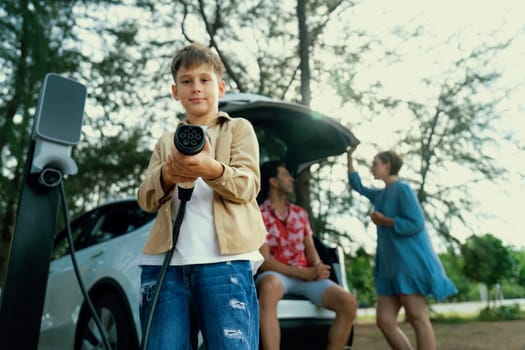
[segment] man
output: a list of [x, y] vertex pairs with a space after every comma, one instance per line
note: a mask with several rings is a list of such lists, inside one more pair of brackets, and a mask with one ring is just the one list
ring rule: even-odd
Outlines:
[[261, 340], [264, 350], [280, 349], [280, 329], [277, 314], [277, 303], [286, 294], [301, 295], [318, 305], [334, 311], [337, 315], [329, 330], [327, 349], [339, 350], [343, 349], [348, 340], [356, 312], [356, 301], [355, 297], [329, 278], [331, 266], [323, 264], [315, 247], [306, 210], [289, 202], [287, 198], [293, 191], [294, 180], [283, 163], [278, 161], [264, 163], [261, 169], [261, 190], [258, 198], [264, 222], [268, 232], [266, 243], [259, 249], [265, 260], [256, 279], [259, 300]]

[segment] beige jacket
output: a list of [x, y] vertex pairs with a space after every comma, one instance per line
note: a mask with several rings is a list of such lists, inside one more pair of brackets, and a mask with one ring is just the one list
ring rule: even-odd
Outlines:
[[[242, 118], [231, 118], [225, 112], [220, 112], [214, 124], [208, 127], [207, 132], [212, 146], [215, 152], [215, 159], [223, 164], [224, 172], [222, 176], [214, 180], [205, 182], [214, 189], [213, 207], [215, 227], [221, 255], [239, 254], [258, 250], [265, 240], [266, 231], [256, 199], [260, 186], [259, 159], [259, 148], [255, 133], [250, 122]], [[176, 193], [175, 189], [168, 193], [164, 193], [160, 181], [161, 168], [170, 153], [173, 142], [174, 131], [164, 134], [158, 141], [153, 151], [145, 177], [138, 190], [138, 203], [145, 210], [150, 212], [157, 211], [157, 216], [152, 231], [142, 251], [147, 254], [157, 254], [167, 252], [172, 246], [172, 198]]]

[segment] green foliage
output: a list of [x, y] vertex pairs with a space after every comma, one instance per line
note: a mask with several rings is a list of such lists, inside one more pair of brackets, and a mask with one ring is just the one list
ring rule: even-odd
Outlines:
[[[358, 302], [360, 306], [371, 306], [375, 304], [375, 292], [373, 278], [373, 270], [374, 256], [367, 253], [363, 247], [359, 247], [345, 259], [346, 265], [346, 273], [349, 285], [358, 298]], [[448, 276], [455, 284], [459, 293], [448, 301], [454, 302], [480, 301], [480, 287], [479, 283], [485, 283], [467, 277], [463, 270], [466, 263], [464, 257], [451, 251], [439, 255], [441, 261]], [[501, 276], [500, 281], [502, 295], [506, 299], [525, 298], [525, 286], [518, 284], [514, 278], [505, 278], [505, 276]], [[438, 315], [433, 313], [432, 319], [449, 323], [454, 323], [454, 315]], [[522, 250], [509, 250], [510, 255], [522, 255]], [[467, 320], [462, 316], [456, 316], [462, 321]], [[508, 312], [504, 310], [500, 312]]]
[[469, 321], [473, 321], [477, 318], [470, 316], [459, 315], [455, 313], [449, 314], [436, 314], [432, 313], [431, 315], [431, 319], [432, 323], [453, 324], [460, 324]]
[[[382, 143], [381, 147], [391, 147], [402, 153], [406, 161], [402, 176], [413, 185], [424, 210], [429, 228], [452, 247], [459, 244], [451, 231], [452, 223], [463, 223], [468, 230], [474, 227], [467, 221], [477, 206], [474, 197], [470, 193], [477, 182], [486, 181], [507, 185], [501, 180], [506, 171], [498, 162], [493, 153], [496, 142], [508, 142], [496, 131], [499, 115], [496, 109], [504, 105], [506, 91], [493, 91], [501, 74], [501, 67], [490, 62], [504, 51], [512, 40], [498, 42], [492, 45], [481, 43], [469, 50], [460, 50], [459, 57], [443, 68], [442, 73], [429, 72], [430, 76], [421, 76], [419, 87], [424, 96], [385, 89], [381, 78], [363, 84], [361, 69], [369, 56], [378, 57], [379, 62], [394, 70], [397, 63], [403, 61], [400, 51], [389, 52], [379, 43], [371, 46], [364, 34], [360, 40], [345, 41], [336, 65], [331, 66], [329, 83], [334, 87], [344, 106], [359, 110], [363, 116], [347, 123], [351, 127], [359, 128], [365, 118], [369, 118], [376, 124], [390, 129], [395, 138], [390, 145], [384, 145], [384, 140], [366, 140], [367, 146]], [[406, 36], [401, 38], [394, 34], [391, 40], [400, 40], [427, 48], [421, 37], [421, 28], [416, 28], [413, 33], [405, 30]], [[368, 208], [354, 208], [355, 215], [363, 216]], [[460, 179], [449, 176], [457, 171], [464, 174]], [[369, 160], [355, 159], [359, 164], [368, 164]], [[519, 139], [513, 139], [512, 143], [519, 148]], [[429, 44], [428, 50], [436, 49]], [[414, 78], [408, 75], [407, 80]]]
[[519, 304], [512, 305], [505, 305], [494, 308], [487, 307], [480, 311], [478, 316], [478, 320], [483, 321], [496, 321], [513, 320], [517, 320], [522, 319], [520, 308]]
[[124, 133], [102, 138], [96, 144], [90, 145], [81, 144], [75, 150], [73, 155], [79, 166], [79, 172], [74, 176], [68, 178], [65, 184], [67, 191], [71, 193], [69, 206], [72, 214], [78, 214], [95, 205], [104, 202], [110, 198], [119, 198], [136, 195], [136, 191], [147, 166], [151, 151], [143, 146], [144, 130], [134, 128]]
[[458, 256], [452, 252], [447, 252], [449, 253], [439, 255], [440, 260], [448, 277], [453, 281], [458, 291], [458, 293], [450, 298], [451, 301], [464, 301], [469, 300], [468, 295], [471, 285], [468, 280], [465, 279], [461, 269], [462, 259], [460, 256]]
[[78, 40], [73, 32], [72, 7], [76, 2], [72, 2], [67, 6], [61, 2], [27, 1], [7, 1], [0, 3], [0, 31], [4, 44], [0, 53], [0, 74], [2, 78], [0, 84], [0, 134], [0, 196], [2, 200], [0, 206], [0, 246], [10, 239], [13, 230], [17, 203], [21, 186], [27, 148], [29, 142], [33, 115], [41, 83], [48, 72], [63, 72], [72, 73], [78, 70], [82, 60], [82, 56], [67, 45]]
[[494, 286], [507, 278], [512, 276], [513, 261], [509, 249], [503, 245], [502, 241], [488, 233], [482, 236], [478, 236], [474, 235], [470, 236], [460, 248], [464, 261], [462, 269], [464, 275], [474, 281], [483, 283], [487, 286], [487, 290], [490, 292]]
[[512, 305], [504, 305], [494, 308], [487, 307], [483, 309], [475, 316], [469, 316], [454, 314], [432, 314], [431, 319], [433, 323], [455, 324], [459, 324], [467, 322], [476, 321], [490, 322], [499, 321], [508, 321], [521, 320], [525, 319], [525, 316], [518, 303]]
[[525, 250], [513, 250], [512, 252], [512, 256], [515, 263], [513, 270], [514, 272], [512, 279], [519, 285], [521, 285], [525, 290]]
[[506, 299], [514, 299], [525, 298], [525, 285], [523, 284], [516, 283], [513, 279], [509, 279], [509, 280], [502, 283], [501, 286], [501, 292]]
[[0, 256], [0, 277], [6, 257], [11, 236], [14, 231], [15, 218], [25, 162], [39, 92], [46, 73], [54, 72], [78, 80], [89, 88], [81, 143], [73, 149], [73, 156], [79, 168], [79, 174], [69, 177], [66, 182], [72, 214], [103, 201], [108, 197], [119, 197], [133, 194], [147, 161], [145, 140], [150, 130], [143, 127], [149, 120], [145, 113], [139, 114], [144, 118], [131, 127], [127, 126], [121, 113], [123, 108], [134, 108], [135, 112], [147, 110], [147, 106], [140, 97], [142, 93], [135, 87], [142, 82], [141, 75], [145, 62], [145, 55], [154, 53], [139, 48], [137, 40], [138, 26], [136, 20], [104, 21], [102, 16], [114, 6], [125, 6], [112, 0], [104, 1], [44, 1], [38, 0], [16, 1], [8, 0], [0, 3], [0, 36], [4, 44], [0, 53], [0, 145]]
[[[458, 290], [458, 294], [451, 300], [464, 301], [480, 300], [480, 289], [478, 283], [473, 283], [471, 278], [466, 278], [462, 268], [466, 265], [464, 257], [453, 252], [449, 252], [445, 254], [440, 254], [440, 259], [448, 275], [455, 284]], [[508, 277], [501, 279], [499, 283], [501, 287], [501, 293], [505, 299], [515, 299], [525, 297], [525, 284], [520, 281], [518, 273], [524, 269], [524, 261], [519, 259], [525, 254], [523, 250], [508, 248], [513, 261], [513, 267]]]
[[346, 273], [348, 280], [348, 282], [352, 289], [356, 291], [359, 306], [369, 307], [374, 304], [376, 299], [373, 276], [373, 257], [368, 254], [361, 246], [352, 257], [346, 260], [347, 262]]
[[[354, 116], [346, 116], [344, 122], [351, 127], [360, 125], [364, 119], [373, 119], [377, 125], [383, 125], [382, 117], [404, 115], [408, 120], [399, 120], [398, 129], [391, 131], [399, 136], [393, 146], [405, 155], [408, 170], [402, 175], [414, 185], [425, 212], [430, 228], [451, 245], [457, 246], [458, 242], [450, 230], [452, 222], [465, 222], [465, 215], [476, 208], [468, 187], [481, 178], [496, 181], [505, 171], [486, 150], [499, 137], [494, 136], [495, 106], [503, 100], [504, 92], [493, 94], [490, 90], [499, 78], [499, 66], [492, 64], [489, 60], [506, 48], [508, 41], [491, 45], [483, 44], [468, 51], [461, 50], [442, 72], [432, 76], [420, 76], [420, 91], [430, 92], [421, 99], [412, 96], [399, 96], [388, 94], [380, 78], [367, 84], [362, 70], [373, 71], [375, 66], [395, 68], [395, 64], [403, 61], [402, 53], [387, 47], [382, 38], [373, 37], [350, 20], [353, 10], [360, 4], [352, 1], [313, 1], [309, 2], [249, 1], [239, 2], [234, 0], [199, 2], [185, 1], [176, 2], [162, 1], [148, 2], [156, 15], [163, 16], [158, 22], [162, 28], [177, 22], [184, 39], [188, 41], [201, 41], [215, 48], [225, 63], [226, 69], [225, 79], [231, 90], [257, 93], [291, 101], [309, 103], [310, 85], [313, 99], [325, 93], [315, 89], [332, 85], [334, 94], [345, 107], [362, 112]], [[343, 192], [331, 193], [327, 186], [317, 186], [316, 182], [301, 181], [300, 193], [297, 197], [298, 202], [315, 215], [319, 230], [336, 234], [338, 230], [329, 224], [341, 213], [366, 218], [367, 206], [353, 206], [350, 194]], [[393, 42], [405, 42], [412, 47], [428, 48], [422, 43], [422, 28], [417, 26], [412, 34], [409, 29], [398, 31], [389, 38]], [[468, 173], [469, 181], [440, 181], [455, 169]], [[312, 180], [325, 179], [320, 173], [323, 169], [319, 166], [312, 174]], [[162, 42], [157, 38], [161, 50], [174, 45], [175, 40]], [[311, 203], [320, 199], [325, 201], [319, 204]], [[309, 210], [315, 206], [323, 211]], [[374, 140], [364, 140], [373, 146]], [[435, 44], [449, 47], [450, 43]], [[364, 226], [368, 219], [362, 219]]]
[[[309, 48], [310, 74], [304, 77], [315, 89], [329, 81], [343, 104], [351, 105], [363, 114], [344, 121], [352, 128], [368, 118], [378, 120], [386, 114], [412, 116], [411, 122], [399, 121], [399, 141], [394, 145], [406, 155], [408, 180], [415, 185], [429, 222], [438, 234], [452, 244], [458, 244], [449, 228], [455, 219], [465, 220], [464, 214], [473, 208], [468, 184], [455, 182], [447, 174], [457, 168], [470, 172], [472, 179], [497, 179], [506, 173], [484, 149], [501, 137], [494, 137], [495, 107], [506, 91], [493, 95], [489, 90], [498, 78], [497, 65], [490, 64], [490, 59], [506, 47], [507, 43], [479, 47], [461, 54], [441, 76], [421, 77], [422, 87], [434, 92], [425, 100], [386, 95], [381, 81], [372, 82], [366, 87], [359, 78], [363, 64], [373, 71], [376, 61], [401, 59], [399, 53], [391, 51], [348, 20], [355, 2], [349, 1], [310, 1], [305, 6], [306, 36], [299, 37], [296, 3], [275, 1], [194, 1], [142, 0], [123, 2], [113, 0], [81, 1], [5, 0], [0, 3], [0, 38], [3, 45], [0, 51], [0, 139], [0, 258], [6, 255], [5, 245], [12, 232], [34, 110], [40, 87], [46, 73], [54, 72], [67, 75], [88, 85], [89, 96], [81, 143], [72, 151], [81, 171], [67, 179], [66, 185], [74, 214], [112, 197], [132, 195], [144, 169], [154, 137], [151, 130], [155, 125], [167, 130], [174, 119], [169, 91], [169, 59], [176, 49], [189, 41], [198, 41], [214, 46], [226, 65], [226, 80], [231, 90], [258, 93], [291, 101], [303, 101], [299, 47]], [[353, 232], [341, 232], [332, 222], [343, 215], [361, 217], [364, 225], [370, 224], [367, 216], [368, 206], [355, 202], [347, 191], [332, 191], [333, 186], [343, 188], [333, 174], [345, 174], [341, 159], [330, 159], [316, 167], [312, 167], [312, 183], [301, 188], [306, 208], [314, 201], [316, 230], [347, 246], [353, 242]], [[372, 260], [358, 250], [348, 274], [365, 302], [372, 303]], [[476, 296], [476, 288], [462, 277], [461, 258], [444, 259], [445, 268], [463, 295]], [[512, 268], [511, 284], [525, 285], [525, 254], [517, 251]], [[407, 42], [418, 33], [402, 38]], [[137, 16], [132, 15], [138, 9], [145, 10]], [[134, 121], [132, 127], [127, 123], [131, 116]], [[449, 181], [441, 182], [444, 174]], [[358, 158], [361, 164], [370, 162]]]

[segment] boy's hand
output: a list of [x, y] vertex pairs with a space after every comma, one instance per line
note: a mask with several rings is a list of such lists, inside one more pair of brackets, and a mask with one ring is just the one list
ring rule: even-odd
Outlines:
[[192, 156], [185, 155], [177, 150], [175, 146], [172, 146], [172, 151], [167, 160], [165, 166], [175, 183], [184, 182], [193, 182], [199, 177], [207, 180], [210, 179], [214, 179], [221, 176], [224, 170], [222, 165], [213, 158], [213, 150], [207, 138], [206, 143], [202, 151]]
[[208, 138], [206, 138], [206, 143], [202, 151], [198, 154], [193, 157], [197, 157], [202, 156], [201, 160], [202, 170], [200, 177], [201, 177], [205, 180], [213, 180], [223, 175], [224, 169], [223, 165], [219, 162], [215, 160], [214, 155], [214, 151], [209, 142]]
[[173, 145], [171, 151], [171, 152], [161, 169], [162, 186], [165, 192], [169, 190], [177, 183], [190, 183], [196, 181], [197, 177], [192, 176], [188, 176], [181, 170], [179, 157], [184, 155], [177, 150]]

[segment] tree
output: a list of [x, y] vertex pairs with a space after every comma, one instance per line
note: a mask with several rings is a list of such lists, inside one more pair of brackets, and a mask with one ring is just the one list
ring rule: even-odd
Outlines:
[[[0, 125], [0, 196], [2, 200], [0, 206], [1, 237], [0, 252], [0, 268], [2, 272], [7, 253], [7, 245], [14, 229], [16, 209], [23, 175], [26, 148], [30, 138], [31, 117], [36, 103], [39, 86], [47, 72], [72, 72], [79, 68], [80, 56], [75, 52], [60, 45], [61, 40], [67, 41], [75, 39], [69, 19], [72, 13], [72, 6], [60, 7], [57, 3], [49, 4], [39, 1], [26, 1], [5, 1], [0, 6], [0, 31], [4, 48], [0, 53], [0, 74], [3, 78], [1, 83], [0, 112], [2, 119]], [[49, 36], [51, 32], [55, 33], [54, 37]]]
[[[368, 88], [359, 88], [356, 79], [362, 67], [361, 62], [371, 67], [376, 62], [370, 62], [367, 53], [383, 62], [395, 63], [402, 60], [402, 53], [382, 43], [380, 38], [367, 36], [364, 30], [355, 28], [347, 18], [355, 3], [338, 1], [298, 1], [293, 4], [273, 1], [267, 2], [205, 1], [157, 2], [151, 4], [158, 10], [169, 8], [167, 23], [180, 23], [180, 31], [186, 41], [201, 41], [215, 48], [225, 64], [227, 79], [231, 89], [243, 92], [253, 92], [298, 102], [307, 105], [311, 103], [312, 87], [328, 81], [335, 86], [343, 104], [356, 104], [371, 120], [385, 110], [412, 116], [404, 125], [412, 125], [409, 129], [401, 129], [397, 148], [405, 149], [410, 168], [409, 180], [413, 182], [429, 221], [440, 235], [449, 242], [456, 243], [449, 230], [452, 221], [464, 219], [462, 210], [472, 208], [474, 204], [466, 194], [470, 185], [465, 183], [441, 184], [434, 179], [442, 166], [450, 168], [461, 167], [471, 170], [472, 183], [487, 178], [496, 179], [502, 172], [485, 150], [491, 138], [490, 129], [495, 120], [494, 107], [502, 95], [489, 102], [480, 102], [479, 95], [486, 93], [498, 76], [496, 71], [485, 70], [491, 57], [504, 48], [507, 43], [475, 48], [468, 54], [464, 54], [442, 75], [422, 79], [425, 89], [436, 93], [425, 100], [415, 100], [385, 95], [381, 81], [372, 82]], [[313, 214], [311, 200], [325, 199], [329, 210], [311, 215], [315, 224], [322, 224], [315, 231], [333, 230], [325, 224], [333, 215], [350, 211], [353, 204], [350, 195], [339, 201], [340, 193], [331, 193], [327, 187], [311, 185], [312, 175], [308, 168], [296, 181], [296, 201]], [[423, 38], [422, 28], [416, 27], [399, 33], [404, 41]], [[335, 159], [325, 163], [325, 167], [338, 167]], [[324, 32], [337, 25], [336, 36]], [[319, 167], [314, 175], [318, 181], [323, 168]], [[313, 193], [319, 190], [328, 194]], [[483, 157], [475, 157], [480, 151]]]
[[[0, 126], [0, 167], [2, 171], [0, 175], [0, 188], [2, 200], [0, 215], [2, 226], [2, 240], [9, 240], [13, 227], [16, 209], [17, 195], [22, 179], [25, 153], [30, 135], [31, 118], [38, 92], [39, 85], [48, 71], [73, 71], [77, 69], [81, 58], [73, 52], [61, 47], [57, 41], [62, 39], [74, 40], [70, 23], [65, 19], [71, 16], [71, 7], [60, 8], [55, 4], [48, 6], [40, 2], [32, 2], [27, 1], [11, 1], [3, 2], [0, 8], [1, 18], [0, 22], [2, 39], [6, 44], [6, 48], [0, 52], [1, 75], [5, 77], [2, 81], [0, 103], [0, 114], [3, 120]], [[47, 37], [53, 28], [57, 28], [57, 35], [54, 39]]]
[[472, 283], [467, 279], [465, 277], [462, 270], [463, 262], [463, 257], [456, 252], [451, 249], [446, 253], [439, 254], [439, 258], [448, 277], [452, 280], [458, 291], [457, 294], [449, 298], [449, 300], [454, 301], [468, 301], [469, 296], [469, 292], [472, 288]]
[[346, 269], [349, 283], [351, 288], [355, 290], [356, 295], [360, 304], [362, 304], [368, 307], [375, 304], [376, 296], [373, 277], [373, 256], [367, 253], [363, 247], [359, 247], [353, 255], [348, 259], [348, 263]]
[[521, 250], [513, 249], [515, 250], [512, 250], [513, 261], [515, 262], [513, 270], [514, 272], [513, 280], [519, 285], [525, 288], [525, 251]]
[[[3, 270], [9, 242], [14, 231], [15, 218], [22, 180], [26, 154], [39, 91], [46, 73], [53, 72], [65, 75], [88, 85], [88, 100], [81, 144], [72, 151], [80, 169], [84, 169], [90, 173], [84, 175], [82, 183], [67, 181], [66, 186], [73, 215], [94, 204], [93, 200], [109, 194], [131, 193], [128, 183], [120, 185], [120, 179], [137, 175], [137, 167], [145, 167], [147, 161], [137, 141], [144, 132], [140, 125], [126, 128], [121, 116], [117, 116], [122, 107], [136, 106], [140, 98], [134, 84], [145, 62], [141, 49], [134, 50], [137, 28], [133, 20], [116, 22], [103, 21], [113, 1], [88, 1], [52, 2], [37, 0], [7, 1], [0, 3], [0, 36], [4, 45], [0, 53], [0, 88], [2, 92], [0, 96], [0, 186], [0, 270]], [[135, 164], [127, 168], [122, 167], [130, 153], [136, 155]], [[106, 143], [106, 136], [117, 146], [106, 151], [98, 145]], [[88, 33], [97, 33], [100, 45], [91, 42]], [[105, 173], [109, 162], [115, 165], [111, 170], [111, 174]], [[84, 157], [92, 152], [97, 153], [96, 157]], [[86, 194], [81, 199], [78, 194]], [[99, 193], [93, 193], [98, 187]]]
[[[512, 277], [514, 263], [509, 249], [503, 245], [502, 241], [489, 233], [484, 234], [486, 235], [480, 236], [472, 235], [459, 247], [464, 260], [464, 264], [462, 268], [464, 275], [474, 281], [485, 284], [490, 295], [496, 285], [507, 278]], [[490, 297], [487, 306], [490, 307]]]
[[[316, 63], [313, 53], [327, 24], [337, 16], [339, 11], [350, 8], [355, 3], [340, 1], [311, 1], [297, 0], [294, 7], [287, 3], [277, 1], [265, 2], [245, 2], [241, 4], [235, 1], [196, 2], [182, 1], [174, 6], [174, 11], [182, 7], [181, 31], [188, 41], [203, 41], [216, 50], [224, 63], [230, 88], [243, 92], [250, 92], [293, 101], [309, 106], [311, 97], [312, 63]], [[296, 202], [311, 213], [310, 172], [307, 168], [295, 181]], [[202, 29], [191, 26], [196, 18], [201, 23]], [[315, 74], [322, 65], [314, 64]], [[296, 28], [291, 27], [296, 22]]]
[[[10, 236], [32, 114], [40, 83], [46, 72], [70, 73], [72, 77], [89, 83], [89, 96], [92, 108], [87, 109], [82, 143], [74, 149], [74, 158], [81, 160], [82, 175], [70, 177], [66, 185], [73, 199], [71, 207], [75, 212], [116, 193], [131, 194], [140, 176], [140, 167], [145, 166], [148, 150], [161, 129], [170, 129], [176, 115], [169, 92], [171, 80], [167, 63], [176, 48], [189, 41], [200, 41], [215, 48], [225, 63], [227, 81], [231, 90], [257, 93], [307, 105], [321, 93], [319, 87], [334, 86], [343, 106], [351, 105], [361, 113], [358, 118], [342, 121], [352, 128], [367, 120], [386, 120], [385, 114], [405, 117], [399, 121], [399, 139], [394, 145], [406, 155], [409, 181], [414, 184], [430, 223], [447, 241], [456, 242], [449, 229], [454, 220], [465, 220], [464, 213], [475, 207], [468, 194], [469, 186], [463, 183], [439, 183], [439, 176], [458, 168], [469, 172], [471, 183], [502, 175], [487, 147], [495, 138], [490, 128], [496, 120], [495, 106], [504, 99], [504, 93], [491, 95], [490, 87], [499, 77], [489, 60], [507, 45], [506, 41], [467, 50], [459, 48], [460, 54], [447, 70], [422, 79], [421, 89], [427, 92], [425, 99], [388, 95], [380, 78], [365, 86], [361, 77], [364, 68], [372, 72], [380, 62], [394, 63], [402, 61], [401, 43], [423, 36], [421, 27], [405, 26], [394, 46], [387, 46], [380, 37], [369, 37], [364, 29], [356, 27], [351, 19], [354, 2], [348, 1], [206, 1], [141, 0], [135, 2], [94, 1], [51, 2], [23, 0], [3, 2], [0, 6], [0, 36], [6, 44], [0, 55], [0, 75], [7, 78], [0, 81], [0, 116], [7, 116], [0, 124], [0, 196], [0, 228], [4, 236]], [[356, 206], [349, 193], [341, 190], [341, 183], [347, 182], [323, 174], [344, 174], [340, 159], [334, 158], [318, 166], [297, 181], [300, 204], [309, 209], [314, 201], [316, 232], [326, 232], [338, 241], [346, 232], [330, 224], [335, 216], [361, 216], [368, 208]], [[142, 117], [130, 126], [125, 119], [133, 115]], [[116, 7], [127, 16], [108, 16]], [[486, 103], [481, 97], [490, 95], [494, 98]], [[335, 184], [338, 191], [331, 190], [330, 183]], [[446, 45], [453, 45], [452, 38]]]
[[[343, 105], [360, 104], [362, 112], [372, 120], [371, 124], [380, 125], [387, 129], [391, 129], [396, 138], [389, 146], [404, 155], [405, 161], [401, 176], [413, 185], [432, 231], [450, 245], [460, 244], [451, 233], [451, 226], [461, 222], [466, 229], [475, 229], [468, 221], [477, 204], [470, 193], [476, 184], [489, 181], [498, 184], [508, 171], [498, 163], [494, 150], [502, 143], [519, 144], [515, 139], [501, 137], [495, 129], [500, 116], [498, 108], [507, 101], [508, 91], [495, 88], [501, 73], [498, 65], [492, 63], [511, 43], [512, 39], [502, 40], [490, 45], [484, 44], [468, 49], [461, 48], [461, 38], [450, 38], [447, 44], [451, 46], [457, 40], [459, 57], [444, 68], [438, 69], [421, 78], [419, 86], [420, 96], [410, 93], [406, 95], [395, 95], [386, 92], [381, 81], [372, 81], [366, 85], [355, 81], [359, 68], [351, 57], [343, 57], [341, 65], [346, 74], [337, 74], [341, 69], [332, 72], [333, 84], [337, 89]], [[385, 53], [385, 57], [393, 67], [400, 60], [399, 53]], [[421, 40], [422, 32], [418, 29], [412, 36], [404, 37], [405, 41]], [[368, 164], [369, 159], [358, 159], [359, 164]], [[361, 208], [357, 215], [361, 216], [369, 208]], [[451, 177], [450, 173], [462, 173], [460, 178]]]
[[[500, 179], [505, 170], [497, 165], [493, 156], [486, 149], [495, 144], [494, 123], [498, 118], [495, 112], [495, 106], [502, 96], [498, 95], [492, 99], [480, 100], [479, 95], [487, 92], [500, 74], [492, 69], [483, 69], [489, 66], [491, 57], [498, 51], [506, 47], [507, 43], [492, 47], [478, 47], [466, 57], [461, 59], [452, 66], [450, 74], [446, 76], [434, 103], [409, 102], [407, 106], [417, 121], [407, 132], [401, 143], [406, 145], [407, 155], [416, 157], [416, 166], [413, 170], [417, 177], [410, 180], [416, 184], [418, 199], [426, 205], [425, 214], [440, 235], [448, 241], [456, 241], [450, 233], [452, 217], [464, 222], [464, 213], [473, 208], [473, 202], [468, 194], [471, 184], [481, 181]], [[470, 180], [458, 182], [450, 179], [444, 183], [435, 183], [431, 179], [441, 178], [447, 173], [457, 170], [458, 166], [470, 173]]]

